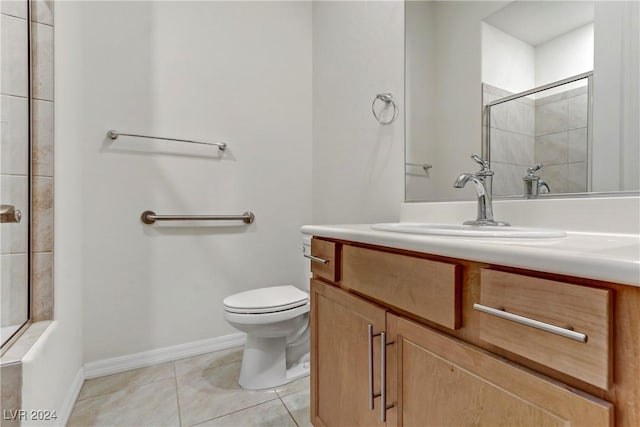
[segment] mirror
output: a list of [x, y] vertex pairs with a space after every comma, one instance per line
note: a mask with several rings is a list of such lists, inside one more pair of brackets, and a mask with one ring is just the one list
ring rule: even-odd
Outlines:
[[632, 1], [595, 2], [573, 1], [458, 2], [406, 1], [405, 6], [405, 115], [406, 119], [405, 170], [405, 201], [469, 200], [473, 195], [470, 190], [453, 189], [452, 182], [459, 173], [475, 171], [475, 164], [468, 158], [473, 152], [489, 159], [494, 172], [494, 197], [525, 197], [526, 176], [537, 177], [539, 197], [640, 190], [640, 3]]

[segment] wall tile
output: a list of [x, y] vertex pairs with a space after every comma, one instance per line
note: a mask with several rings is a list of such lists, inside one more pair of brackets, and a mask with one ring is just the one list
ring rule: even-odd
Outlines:
[[27, 13], [27, 5], [26, 1], [20, 0], [2, 0], [0, 3], [0, 13], [26, 19]]
[[568, 162], [583, 162], [587, 160], [588, 134], [587, 127], [570, 130], [568, 133]]
[[534, 137], [506, 131], [498, 129], [491, 129], [491, 160], [503, 163], [508, 163], [524, 165], [532, 165], [534, 161]]
[[542, 169], [538, 171], [538, 175], [546, 182], [550, 189], [551, 193], [567, 193], [567, 175], [568, 169], [567, 164], [560, 164], [558, 165], [552, 165], [546, 166]]
[[566, 163], [568, 160], [568, 132], [560, 132], [537, 137], [535, 139], [535, 150], [534, 155], [535, 163], [543, 163], [545, 166], [555, 164]]
[[37, 99], [53, 101], [54, 97], [53, 54], [53, 27], [47, 25], [36, 23], [32, 23], [32, 36], [34, 44], [33, 55], [33, 80], [32, 84], [33, 90], [33, 97]]
[[499, 88], [486, 83], [482, 83], [483, 93], [489, 95], [490, 95], [496, 99], [497, 99], [512, 95], [514, 93], [503, 89]]
[[33, 252], [51, 252], [53, 249], [53, 178], [43, 177], [34, 177], [33, 182], [33, 220], [32, 224], [33, 242]]
[[39, 176], [44, 176], [53, 177], [53, 142], [54, 136], [53, 121], [54, 107], [53, 102], [47, 101], [33, 100], [33, 115], [34, 119], [33, 136], [33, 151], [32, 156], [33, 160], [33, 174]]
[[535, 135], [538, 136], [559, 132], [567, 130], [569, 109], [568, 106], [568, 102], [565, 100], [542, 105], [536, 105], [535, 120]]
[[28, 95], [28, 75], [27, 71], [28, 63], [28, 52], [26, 48], [27, 44], [27, 25], [24, 19], [4, 15], [0, 15], [1, 46], [0, 49], [0, 93], [25, 97]]
[[574, 129], [582, 127], [586, 127], [588, 122], [588, 94], [572, 97], [568, 99], [568, 129]]
[[53, 319], [53, 303], [54, 299], [53, 290], [53, 255], [50, 251], [46, 253], [34, 253], [32, 256], [33, 261], [32, 266], [32, 277], [31, 281], [32, 293], [32, 320], [36, 322]]
[[53, 25], [53, 10], [54, 0], [32, 0], [31, 4], [32, 6], [32, 22], [38, 22], [44, 24]]
[[[27, 284], [28, 276], [27, 272], [28, 266], [28, 259], [27, 254], [12, 254], [10, 255], [0, 255], [0, 327], [20, 325], [27, 320], [28, 312], [28, 301]], [[3, 340], [9, 337], [2, 336]]]
[[[576, 88], [566, 90], [536, 99], [536, 105], [541, 105], [568, 99], [569, 98], [589, 93], [588, 92], [588, 87], [585, 82], [584, 85]], [[555, 88], [551, 90], [556, 90]], [[542, 92], [543, 94], [547, 92]]]
[[29, 222], [28, 203], [28, 180], [26, 176], [6, 175], [0, 175], [0, 203], [13, 205], [22, 211], [23, 215], [20, 223], [4, 223], [0, 224], [0, 253], [4, 254], [11, 253], [25, 253], [27, 249], [27, 226]]
[[524, 193], [524, 184], [522, 179], [526, 174], [526, 167], [524, 166], [509, 164], [494, 162], [492, 161], [491, 165], [492, 169], [495, 173], [493, 180], [493, 192], [494, 196], [521, 195]]
[[586, 162], [579, 162], [575, 163], [569, 163], [567, 167], [567, 185], [566, 190], [569, 192], [583, 192], [587, 191], [587, 171]]
[[[22, 379], [22, 367], [20, 363], [8, 365], [0, 367], [0, 376], [2, 377], [2, 381], [0, 381], [0, 413], [3, 414], [7, 411], [21, 409]], [[2, 419], [2, 427], [18, 427], [21, 423], [17, 420], [6, 420]]]
[[534, 106], [520, 100], [508, 101], [507, 114], [508, 125], [506, 130], [508, 130], [526, 135], [533, 136], [535, 131], [535, 121], [536, 117], [535, 115], [536, 111]]
[[503, 103], [491, 107], [490, 114], [490, 125], [492, 128], [496, 128], [505, 130], [509, 130], [508, 119], [508, 108], [507, 103]]
[[0, 131], [1, 135], [0, 150], [0, 173], [4, 174], [21, 175], [26, 175], [28, 171], [28, 103], [26, 98], [3, 95], [0, 98]]

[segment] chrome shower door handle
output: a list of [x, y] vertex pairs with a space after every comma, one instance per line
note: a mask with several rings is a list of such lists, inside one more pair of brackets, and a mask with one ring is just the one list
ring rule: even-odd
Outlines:
[[4, 205], [3, 203], [0, 207], [0, 223], [20, 223], [22, 218], [22, 213], [20, 209], [16, 209], [14, 205]]

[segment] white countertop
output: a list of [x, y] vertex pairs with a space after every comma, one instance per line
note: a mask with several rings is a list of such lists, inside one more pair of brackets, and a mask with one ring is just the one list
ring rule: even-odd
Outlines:
[[302, 233], [320, 237], [338, 239], [457, 258], [500, 265], [612, 282], [636, 286], [640, 286], [640, 236], [636, 234], [619, 234], [576, 232], [567, 232], [567, 236], [562, 238], [520, 239], [436, 236], [408, 234], [373, 230], [369, 224], [308, 226], [302, 226]]

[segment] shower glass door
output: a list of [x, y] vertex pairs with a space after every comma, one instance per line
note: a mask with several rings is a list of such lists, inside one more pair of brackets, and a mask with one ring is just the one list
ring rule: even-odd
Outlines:
[[13, 337], [17, 336], [29, 320], [30, 312], [29, 290], [30, 276], [30, 232], [31, 120], [30, 108], [31, 92], [30, 81], [29, 6], [27, 1], [0, 1], [0, 137], [0, 339], [1, 350], [6, 350]]

